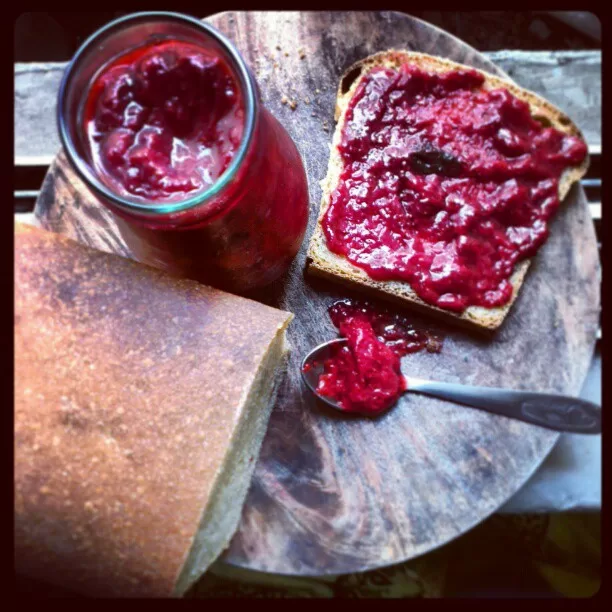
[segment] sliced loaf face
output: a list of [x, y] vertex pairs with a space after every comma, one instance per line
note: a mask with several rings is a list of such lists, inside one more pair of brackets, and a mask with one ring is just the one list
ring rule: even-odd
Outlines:
[[222, 552], [235, 532], [273, 403], [274, 390], [284, 364], [286, 328], [293, 315], [183, 279], [179, 279], [127, 259], [93, 250], [49, 232], [19, 224], [15, 226], [15, 558], [17, 571], [88, 595], [122, 597], [165, 597], [182, 595]]
[[[379, 297], [405, 305], [455, 324], [487, 333], [493, 332], [501, 325], [517, 297], [530, 264], [530, 260], [524, 260], [517, 265], [510, 279], [513, 289], [510, 301], [502, 307], [490, 308], [470, 306], [460, 314], [443, 309], [423, 301], [412, 289], [408, 283], [400, 281], [380, 281], [370, 278], [367, 272], [356, 266], [347, 259], [332, 252], [327, 247], [321, 222], [343, 169], [342, 160], [338, 149], [348, 106], [359, 84], [372, 68], [379, 67], [397, 68], [405, 64], [411, 64], [428, 71], [441, 73], [459, 69], [475, 70], [485, 77], [484, 89], [505, 88], [518, 98], [528, 103], [534, 118], [567, 134], [582, 138], [580, 131], [564, 113], [553, 105], [533, 92], [528, 91], [507, 80], [450, 60], [416, 52], [390, 50], [372, 55], [352, 65], [343, 75], [338, 86], [335, 113], [337, 123], [330, 148], [330, 156], [327, 175], [321, 182], [323, 194], [318, 221], [309, 245], [308, 256], [308, 273], [339, 282], [352, 288], [374, 294]], [[563, 200], [573, 184], [585, 175], [589, 162], [588, 157], [579, 167], [566, 168], [559, 182], [559, 199]]]

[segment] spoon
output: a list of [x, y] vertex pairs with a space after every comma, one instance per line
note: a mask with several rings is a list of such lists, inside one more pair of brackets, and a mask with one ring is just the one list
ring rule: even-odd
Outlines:
[[[520, 420], [558, 431], [587, 434], [601, 434], [601, 407], [579, 398], [537, 392], [439, 382], [406, 376], [407, 388], [405, 392], [414, 392], [452, 401], [500, 415]], [[318, 394], [316, 390], [320, 374], [323, 372], [323, 362], [330, 357], [333, 347], [347, 342], [342, 338], [329, 341], [316, 347], [304, 358], [301, 369], [304, 382], [311, 392], [332, 408], [345, 412], [333, 399]]]

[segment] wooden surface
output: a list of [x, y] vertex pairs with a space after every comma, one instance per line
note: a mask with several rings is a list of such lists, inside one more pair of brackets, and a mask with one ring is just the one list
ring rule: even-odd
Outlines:
[[[348, 65], [368, 54], [391, 47], [406, 48], [443, 56], [501, 74], [489, 60], [450, 36], [405, 15], [389, 13], [225, 13], [209, 19], [232, 39], [257, 74], [264, 103], [285, 126], [302, 153], [310, 184], [311, 216], [306, 239], [287, 279], [258, 298], [296, 313], [288, 335], [293, 348], [292, 361], [271, 419], [239, 529], [223, 559], [243, 567], [285, 574], [313, 575], [355, 572], [401, 561], [437, 548], [478, 523], [506, 502], [534, 472], [559, 436], [543, 429], [425, 397], [405, 396], [394, 410], [374, 422], [328, 413], [314, 404], [301, 387], [298, 363], [310, 347], [336, 334], [326, 315], [327, 305], [348, 293], [330, 283], [314, 282], [303, 276], [307, 242], [313, 228], [321, 196], [319, 182], [325, 175], [333, 123], [334, 93], [338, 78]], [[594, 230], [582, 188], [575, 186], [552, 224], [550, 239], [539, 253], [506, 323], [491, 342], [448, 328], [442, 355], [418, 354], [403, 359], [403, 368], [414, 375], [448, 381], [578, 394], [593, 352], [599, 312], [599, 264]], [[94, 202], [60, 154], [47, 176], [35, 211], [42, 225], [104, 250], [130, 255], [117, 233], [112, 216]], [[283, 95], [298, 103], [295, 109], [281, 102]]]

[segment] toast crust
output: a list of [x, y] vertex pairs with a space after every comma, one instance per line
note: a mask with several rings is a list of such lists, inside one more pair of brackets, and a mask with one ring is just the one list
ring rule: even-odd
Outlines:
[[[422, 53], [397, 50], [388, 50], [367, 57], [349, 67], [340, 79], [337, 92], [335, 112], [336, 127], [330, 147], [330, 158], [326, 177], [321, 181], [322, 199], [318, 220], [308, 249], [307, 270], [313, 275], [337, 281], [353, 288], [368, 291], [380, 297], [409, 306], [456, 324], [489, 333], [493, 332], [501, 325], [517, 297], [532, 260], [524, 260], [518, 264], [509, 280], [513, 288], [511, 299], [504, 306], [493, 308], [470, 306], [460, 314], [434, 306], [424, 301], [415, 293], [406, 281], [378, 281], [370, 278], [366, 271], [352, 264], [349, 260], [330, 251], [327, 247], [321, 224], [332, 194], [343, 168], [342, 161], [338, 149], [349, 103], [361, 81], [373, 67], [397, 68], [403, 64], [411, 64], [428, 71], [441, 73], [459, 69], [473, 70], [483, 75], [485, 79], [483, 90], [505, 88], [518, 98], [528, 103], [533, 117], [567, 134], [584, 139], [578, 127], [559, 109], [538, 95], [522, 88], [508, 80], [454, 61]], [[581, 179], [587, 171], [589, 160], [588, 155], [580, 166], [567, 168], [562, 174], [559, 181], [559, 200], [563, 201], [573, 184]]]

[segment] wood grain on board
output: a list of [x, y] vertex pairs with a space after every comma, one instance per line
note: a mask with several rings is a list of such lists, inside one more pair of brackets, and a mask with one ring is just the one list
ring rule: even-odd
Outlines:
[[[405, 396], [394, 410], [376, 420], [342, 417], [315, 404], [302, 387], [299, 370], [300, 359], [313, 346], [337, 334], [326, 314], [328, 304], [351, 293], [332, 283], [316, 282], [304, 276], [307, 243], [314, 227], [321, 196], [319, 181], [325, 176], [333, 124], [334, 99], [338, 78], [349, 65], [369, 54], [392, 47], [427, 52], [503, 75], [487, 58], [451, 36], [409, 16], [396, 13], [313, 13], [284, 12], [280, 13], [224, 13], [208, 19], [234, 42], [256, 73], [264, 103], [283, 124], [300, 149], [309, 179], [311, 214], [305, 241], [286, 278], [252, 297], [296, 313], [289, 330], [292, 360], [274, 409], [239, 528], [223, 558], [226, 562], [252, 569], [294, 575], [343, 574], [396, 563], [435, 549], [479, 523], [506, 502], [538, 467], [558, 438], [557, 433], [439, 400], [415, 395]], [[552, 224], [550, 238], [535, 259], [519, 297], [502, 328], [490, 342], [460, 330], [435, 326], [446, 335], [442, 354], [417, 353], [402, 360], [405, 373], [447, 381], [578, 394], [593, 353], [599, 313], [599, 261], [594, 230], [582, 188], [575, 185]], [[49, 170], [35, 212], [43, 226], [103, 250], [131, 256], [112, 215], [93, 199], [60, 152]], [[416, 323], [433, 326], [426, 318], [414, 316]]]

